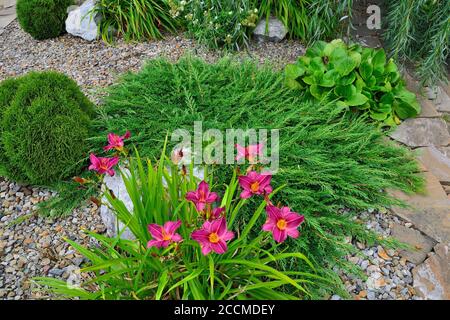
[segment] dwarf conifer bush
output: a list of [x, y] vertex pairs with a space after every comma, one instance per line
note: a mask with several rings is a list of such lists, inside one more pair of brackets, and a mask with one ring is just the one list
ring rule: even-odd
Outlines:
[[52, 72], [33, 72], [13, 80], [7, 80], [0, 85], [0, 94], [3, 111], [0, 140], [3, 155], [1, 159], [9, 177], [16, 180], [36, 184], [48, 184], [69, 176], [79, 169], [87, 147], [86, 140], [88, 136], [90, 117], [93, 112], [93, 106], [80, 90], [75, 82], [63, 74]]
[[20, 26], [35, 39], [39, 40], [57, 37], [65, 30], [65, 20], [67, 16], [67, 8], [73, 4], [73, 0], [18, 0], [17, 5], [17, 15]]

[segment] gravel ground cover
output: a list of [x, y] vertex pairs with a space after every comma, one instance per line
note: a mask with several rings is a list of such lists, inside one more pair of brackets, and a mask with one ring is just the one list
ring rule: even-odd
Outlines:
[[[84, 263], [83, 258], [70, 248], [64, 240], [65, 237], [87, 245], [90, 240], [82, 230], [87, 229], [101, 233], [105, 232], [105, 227], [102, 223], [96, 206], [92, 203], [76, 211], [71, 216], [52, 219], [38, 216], [36, 212], [36, 204], [55, 195], [52, 191], [22, 185], [0, 178], [0, 299], [44, 299], [49, 298], [44, 292], [32, 290], [31, 277], [48, 275], [77, 282], [77, 269]], [[66, 35], [51, 40], [39, 41], [34, 40], [20, 29], [17, 22], [12, 22], [0, 36], [0, 81], [12, 76], [17, 76], [33, 70], [44, 70], [51, 69], [66, 73], [75, 80], [94, 102], [99, 103], [98, 89], [112, 84], [119, 73], [138, 70], [146, 59], [163, 56], [176, 60], [185, 53], [191, 52], [211, 62], [220, 57], [220, 53], [209, 51], [182, 36], [167, 36], [165, 40], [145, 43], [128, 44], [120, 41], [114, 46], [109, 46], [100, 41], [88, 42], [81, 39]], [[376, 247], [366, 248], [362, 243], [354, 243], [360, 250], [361, 256], [346, 258], [362, 267], [368, 278], [361, 280], [342, 274], [347, 290], [357, 299], [416, 299], [412, 284], [411, 269], [415, 266], [399, 257], [396, 251]], [[295, 61], [298, 56], [304, 53], [304, 47], [297, 41], [284, 41], [277, 44], [271, 43], [253, 44], [249, 52], [237, 53], [239, 57], [253, 57], [261, 62], [270, 61], [279, 69], [287, 63]], [[383, 235], [390, 235], [390, 226], [393, 222], [406, 224], [395, 217], [383, 213], [361, 213], [361, 219], [368, 219], [367, 226]], [[331, 299], [341, 299], [335, 295]]]
[[[412, 270], [416, 265], [399, 256], [399, 250], [387, 249], [380, 246], [367, 247], [362, 243], [349, 239], [348, 240], [360, 250], [358, 255], [346, 257], [346, 259], [361, 267], [367, 277], [366, 279], [359, 279], [353, 276], [339, 272], [340, 276], [344, 283], [348, 292], [356, 299], [381, 300], [402, 300], [419, 299], [413, 288], [413, 283]], [[358, 218], [364, 220], [368, 229], [375, 231], [384, 237], [390, 236], [392, 231], [392, 225], [397, 224], [410, 228], [412, 225], [389, 213], [377, 212], [362, 212]], [[334, 295], [331, 299], [340, 300], [340, 296]]]

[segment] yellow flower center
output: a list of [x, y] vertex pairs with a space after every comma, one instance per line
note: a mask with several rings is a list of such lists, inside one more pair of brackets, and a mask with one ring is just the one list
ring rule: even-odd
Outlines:
[[209, 241], [212, 243], [218, 243], [220, 239], [218, 235], [216, 234], [218, 233], [214, 233], [214, 232], [210, 234], [209, 237]]
[[165, 241], [167, 241], [171, 240], [172, 236], [169, 234], [164, 230], [162, 230], [162, 234], [163, 238], [161, 238]]
[[250, 187], [251, 191], [255, 193], [259, 190], [259, 186], [260, 186], [258, 181], [256, 181], [252, 183]]
[[281, 230], [285, 230], [287, 228], [287, 224], [286, 220], [282, 219], [281, 219], [279, 220], [278, 220], [277, 224], [276, 224], [279, 229]]

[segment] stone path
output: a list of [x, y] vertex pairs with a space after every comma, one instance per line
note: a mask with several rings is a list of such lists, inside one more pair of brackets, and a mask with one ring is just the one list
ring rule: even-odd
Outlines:
[[418, 82], [406, 72], [405, 77], [409, 89], [417, 94], [418, 99], [422, 107], [422, 113], [416, 118], [406, 120], [391, 134], [391, 138], [413, 149], [421, 166], [426, 181], [425, 192], [421, 194], [409, 195], [396, 191], [391, 191], [392, 195], [404, 201], [409, 207], [405, 208], [393, 207], [390, 211], [412, 224], [412, 229], [397, 225], [393, 230], [393, 236], [411, 246], [413, 250], [404, 250], [400, 254], [411, 262], [418, 265], [413, 270], [414, 288], [417, 294], [426, 299], [450, 299], [450, 255], [449, 251], [450, 243], [450, 85], [441, 85], [433, 89], [427, 88], [421, 89]]
[[10, 23], [16, 19], [16, 11], [15, 7], [16, 3], [16, 0], [0, 0], [0, 34], [4, 33], [4, 28]]

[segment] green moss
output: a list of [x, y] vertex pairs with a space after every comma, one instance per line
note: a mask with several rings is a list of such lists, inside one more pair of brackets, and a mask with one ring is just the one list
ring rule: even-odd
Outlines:
[[65, 21], [67, 17], [67, 8], [73, 4], [73, 0], [18, 0], [16, 5], [18, 21], [23, 30], [30, 34], [34, 38], [39, 40], [57, 37], [58, 36], [65, 31]]
[[79, 170], [88, 148], [86, 142], [89, 132], [90, 117], [93, 113], [93, 106], [79, 89], [75, 82], [66, 76], [55, 72], [33, 72], [15, 80], [16, 86], [15, 92], [3, 114], [1, 142], [4, 150], [4, 166], [10, 178], [35, 184], [48, 184], [70, 176]]

